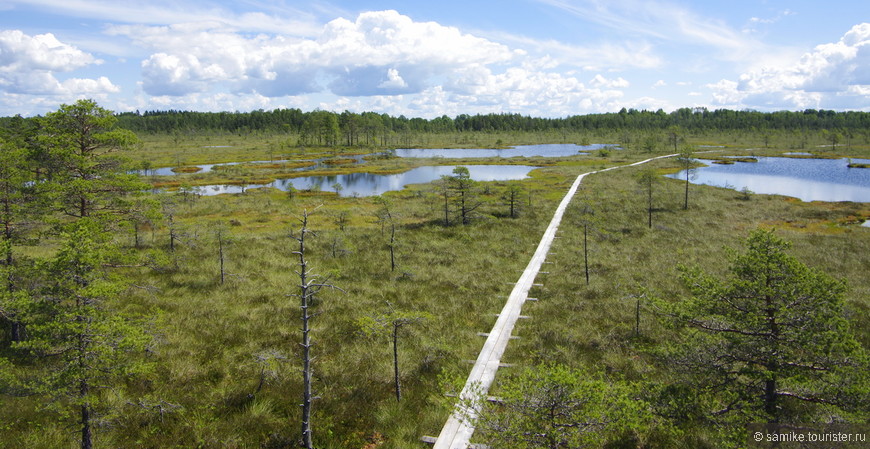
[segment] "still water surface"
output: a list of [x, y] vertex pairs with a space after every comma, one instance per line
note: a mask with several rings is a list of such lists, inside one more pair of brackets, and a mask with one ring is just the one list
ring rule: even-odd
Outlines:
[[[247, 161], [212, 164], [190, 165], [183, 167], [198, 167], [201, 169], [193, 173], [207, 173], [212, 171], [215, 166], [230, 166], [242, 164], [250, 165], [263, 164], [274, 164], [300, 162], [313, 162], [311, 166], [292, 169], [292, 171], [299, 171], [312, 170], [318, 168], [323, 168], [324, 164], [321, 162], [331, 158], [320, 158], [320, 159], [293, 161], [281, 159], [277, 160]], [[174, 176], [185, 173], [177, 173], [172, 171], [174, 167], [162, 167], [148, 170], [135, 170], [131, 172], [144, 176]], [[364, 155], [351, 155], [341, 157], [343, 158], [354, 159], [357, 164], [362, 163]]]
[[525, 145], [504, 149], [396, 149], [395, 154], [400, 157], [415, 158], [441, 157], [446, 158], [470, 158], [501, 157], [505, 158], [516, 157], [559, 157], [576, 156], [601, 149], [609, 145], [601, 144], [584, 145], [568, 144], [545, 144], [541, 145]]
[[[545, 157], [563, 157], [580, 155], [609, 146], [615, 148], [611, 145], [599, 144], [586, 145], [564, 144], [519, 145], [508, 149], [397, 149], [393, 151], [397, 157], [418, 158], [428, 158], [432, 157], [451, 158], [518, 157], [532, 157], [536, 156]], [[234, 162], [215, 164], [191, 165], [187, 167], [200, 167], [196, 173], [208, 173], [216, 166], [224, 166], [242, 164], [275, 163], [287, 162], [283, 160], [275, 160], [273, 161], [258, 161]], [[172, 176], [180, 174], [172, 171], [173, 167], [163, 167], [146, 170], [135, 170], [131, 172], [146, 176]], [[296, 169], [296, 171], [312, 170], [320, 167], [323, 160], [327, 158], [313, 160], [317, 165]], [[355, 159], [357, 163], [363, 163], [364, 155], [356, 155], [352, 156], [340, 156]]]
[[[732, 165], [713, 164], [710, 160], [700, 160], [709, 166], [694, 169], [690, 176], [691, 183], [731, 188], [740, 191], [746, 188], [755, 193], [766, 194], [777, 194], [798, 198], [804, 201], [839, 201], [870, 202], [870, 169], [848, 168], [848, 159], [806, 159], [771, 157], [758, 157], [758, 163], [737, 162]], [[685, 179], [685, 171], [668, 176], [679, 179]], [[870, 163], [868, 159], [852, 159], [856, 163]]]
[[[242, 186], [230, 185], [217, 185], [200, 187], [200, 192], [205, 195], [214, 195], [226, 193], [240, 193], [252, 188], [271, 187], [287, 192], [291, 188], [298, 190], [313, 190], [334, 191], [334, 184], [341, 184], [339, 196], [369, 196], [376, 195], [389, 191], [401, 190], [408, 184], [428, 183], [438, 179], [442, 176], [451, 175], [455, 166], [423, 166], [399, 174], [385, 175], [366, 173], [356, 173], [328, 176], [310, 176], [276, 180], [269, 184], [263, 184]], [[517, 180], [526, 178], [531, 170], [539, 167], [520, 165], [468, 165], [467, 167], [473, 180], [480, 181], [494, 181]]]

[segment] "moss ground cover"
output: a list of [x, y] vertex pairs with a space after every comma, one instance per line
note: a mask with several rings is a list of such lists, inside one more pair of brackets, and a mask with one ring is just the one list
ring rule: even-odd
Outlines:
[[[838, 203], [802, 202], [782, 196], [750, 195], [748, 201], [741, 193], [708, 186], [691, 186], [689, 210], [682, 210], [683, 183], [669, 179], [655, 187], [653, 229], [647, 227], [645, 198], [629, 172], [641, 168], [628, 168], [586, 177], [551, 252], [548, 273], [538, 278], [542, 286], [530, 294], [540, 300], [525, 304], [523, 313], [533, 318], [519, 323], [515, 332], [520, 338], [510, 345], [504, 360], [522, 367], [554, 363], [603, 374], [619, 380], [667, 383], [674, 381], [667, 361], [656, 358], [656, 347], [677, 337], [659, 324], [649, 300], [651, 295], [676, 301], [689, 294], [679, 280], [677, 265], [702, 266], [709, 271], [724, 272], [726, 247], [735, 248], [755, 228], [771, 229], [793, 244], [793, 254], [806, 264], [848, 281], [847, 313], [862, 345], [870, 345], [870, 326], [865, 318], [870, 311], [870, 282], [864, 274], [870, 267], [870, 232], [858, 225], [867, 212], [867, 203]], [[680, 436], [671, 435], [657, 444], [687, 447], [719, 447], [719, 436], [708, 425], [696, 425]], [[589, 240], [590, 284], [585, 283], [581, 206], [586, 204], [594, 211]], [[676, 161], [654, 162], [660, 172], [669, 172]], [[504, 380], [512, 375], [509, 368], [498, 375]]]
[[[312, 268], [344, 291], [324, 291], [314, 323], [315, 386], [314, 437], [318, 448], [425, 448], [419, 436], [437, 433], [449, 412], [450, 400], [443, 394], [466, 375], [483, 341], [476, 333], [489, 331], [508, 293], [530, 257], [559, 200], [578, 174], [650, 156], [630, 145], [605, 157], [521, 158], [490, 160], [371, 160], [361, 165], [341, 165], [318, 172], [400, 171], [426, 164], [511, 163], [543, 166], [519, 184], [522, 189], [519, 218], [510, 219], [504, 197], [510, 183], [486, 183], [475, 189], [482, 204], [470, 226], [443, 226], [442, 199], [434, 184], [417, 185], [376, 198], [340, 198], [329, 192], [282, 192], [260, 188], [243, 194], [200, 197], [184, 192], [167, 195], [179, 238], [177, 250], [168, 253], [169, 223], [160, 220], [143, 227], [142, 248], [134, 248], [131, 232], [118, 231], [117, 243], [143, 258], [160, 250], [147, 267], [120, 268], [136, 285], [112, 306], [147, 319], [157, 344], [148, 352], [155, 371], [145, 378], [132, 378], [110, 399], [114, 413], [103, 416], [96, 442], [102, 447], [207, 448], [276, 448], [296, 445], [301, 391], [298, 354], [299, 310], [293, 294], [297, 281], [290, 237], [303, 210], [312, 212], [311, 227], [317, 234], [310, 249]], [[847, 304], [863, 345], [869, 346], [870, 283], [870, 230], [854, 224], [870, 215], [866, 203], [803, 203], [776, 196], [751, 195], [705, 186], [691, 186], [688, 211], [682, 210], [683, 181], [665, 179], [655, 186], [653, 228], [646, 227], [646, 196], [634, 179], [634, 167], [588, 176], [562, 224], [533, 303], [527, 303], [523, 313], [533, 318], [520, 322], [504, 360], [524, 366], [546, 361], [605, 372], [627, 380], [666, 380], [671, 375], [650, 350], [673, 336], [655, 321], [643, 294], [677, 297], [686, 293], [673, 268], [680, 263], [703, 265], [708, 271], [724, 269], [723, 246], [735, 247], [755, 227], [772, 227], [794, 244], [793, 254], [806, 263], [848, 280]], [[159, 165], [335, 157], [360, 153], [360, 149], [299, 148], [292, 136], [145, 136], [145, 145], [132, 156]], [[0, 413], [0, 444], [12, 447], [68, 447], [74, 439], [41, 405], [26, 397], [5, 398]], [[389, 338], [363, 333], [360, 319], [387, 311], [388, 303], [397, 310], [435, 317], [408, 328], [400, 341], [400, 369], [403, 379], [403, 402], [397, 402], [392, 390], [392, 362]], [[456, 134], [419, 136], [419, 146], [486, 146], [498, 140], [520, 143], [582, 142], [591, 135]], [[213, 174], [200, 173], [153, 180], [179, 186], [254, 181], [296, 175], [281, 168], [244, 164]], [[579, 205], [589, 203], [595, 215], [589, 241], [590, 285], [584, 280]], [[382, 199], [396, 222], [397, 269], [391, 272]], [[694, 136], [693, 143], [757, 145], [757, 135]], [[690, 447], [698, 442], [715, 447], [715, 438], [701, 427], [686, 429], [687, 436], [666, 441]], [[729, 155], [778, 155], [798, 136], [770, 148], [722, 153]], [[225, 237], [227, 282], [220, 284], [217, 230]], [[677, 171], [675, 160], [654, 162], [659, 174]], [[51, 239], [32, 251], [36, 255], [53, 251]], [[856, 148], [842, 154], [861, 158], [868, 150]]]

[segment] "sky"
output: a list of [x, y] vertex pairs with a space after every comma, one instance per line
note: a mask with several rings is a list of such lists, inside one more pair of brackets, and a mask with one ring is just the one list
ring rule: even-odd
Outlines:
[[703, 1], [699, 0], [449, 0], [429, 1], [345, 0], [321, 1], [263, 0], [0, 0], [0, 116], [42, 114], [87, 97], [116, 112], [159, 110], [230, 111], [289, 108], [381, 113], [429, 118], [462, 114], [507, 113], [551, 117], [618, 111], [625, 108], [671, 111], [678, 108], [778, 110], [828, 109], [870, 111], [870, 1], [762, 0]]

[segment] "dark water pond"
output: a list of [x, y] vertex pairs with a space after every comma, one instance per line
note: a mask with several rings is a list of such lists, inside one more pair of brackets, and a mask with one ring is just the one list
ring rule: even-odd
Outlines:
[[601, 144], [584, 145], [566, 144], [545, 144], [543, 145], [525, 145], [504, 149], [396, 149], [395, 154], [400, 157], [415, 158], [428, 158], [432, 157], [453, 158], [516, 157], [531, 157], [535, 156], [546, 157], [562, 157], [573, 156], [601, 149], [609, 145]]
[[[240, 193], [252, 188], [271, 187], [287, 192], [291, 187], [297, 190], [311, 190], [334, 191], [334, 184], [340, 184], [339, 196], [369, 196], [376, 195], [389, 191], [401, 190], [408, 184], [428, 183], [438, 179], [442, 176], [451, 175], [455, 166], [423, 166], [399, 174], [385, 175], [366, 173], [354, 173], [330, 176], [311, 176], [277, 180], [269, 184], [262, 184], [241, 186], [233, 185], [217, 185], [200, 187], [200, 192], [205, 195], [214, 195], [226, 193]], [[468, 169], [473, 180], [480, 181], [494, 181], [517, 180], [526, 178], [531, 170], [539, 167], [520, 165], [468, 165]]]
[[[807, 159], [768, 157], [758, 157], [758, 162], [737, 162], [732, 165], [714, 164], [710, 161], [700, 160], [709, 165], [694, 170], [690, 177], [691, 183], [731, 188], [740, 191], [746, 188], [755, 193], [766, 194], [777, 194], [798, 198], [804, 201], [835, 201], [870, 202], [870, 169], [856, 168], [848, 168], [848, 159]], [[685, 179], [685, 171], [667, 176], [678, 179]], [[856, 163], [870, 163], [868, 159], [851, 159]]]

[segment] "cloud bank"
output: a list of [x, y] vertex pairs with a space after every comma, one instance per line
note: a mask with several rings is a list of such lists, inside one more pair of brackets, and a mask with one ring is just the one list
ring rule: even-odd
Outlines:
[[60, 82], [54, 74], [61, 72], [70, 72], [91, 65], [101, 63], [95, 57], [72, 46], [61, 42], [51, 33], [29, 36], [18, 30], [0, 30], [0, 89], [8, 94], [45, 95], [67, 95], [72, 94], [95, 95], [118, 92], [119, 88], [113, 84], [105, 77], [93, 79], [70, 78]]
[[261, 35], [249, 36], [226, 29], [219, 23], [159, 27], [139, 26], [115, 26], [110, 33], [128, 37], [142, 47], [158, 50], [142, 62], [143, 87], [149, 95], [180, 95], [193, 92], [204, 92], [218, 83], [237, 93], [257, 93], [272, 97], [318, 92], [325, 89], [337, 95], [350, 96], [394, 95], [420, 92], [454, 71], [471, 66], [482, 66], [510, 61], [516, 54], [505, 46], [431, 22], [415, 22], [395, 11], [361, 13], [354, 22], [341, 18], [328, 22], [315, 38], [308, 39]]
[[[41, 113], [81, 97], [92, 97], [119, 111], [140, 109], [243, 110], [289, 107], [382, 112], [394, 115], [425, 116], [507, 112], [549, 117], [637, 108], [670, 110], [686, 106], [767, 109], [799, 109], [810, 108], [870, 110], [870, 23], [855, 25], [838, 42], [819, 45], [801, 55], [792, 48], [766, 46], [753, 32], [666, 0], [643, 2], [636, 0], [537, 0], [538, 6], [557, 13], [567, 28], [527, 35], [518, 26], [486, 31], [417, 20], [396, 11], [339, 12], [322, 5], [306, 13], [282, 3], [256, 5], [258, 12], [245, 5], [194, 2], [182, 5], [160, 0], [135, 14], [130, 4], [104, 1], [11, 0], [10, 5], [36, 5], [72, 19], [99, 20], [53, 33], [0, 30], [0, 115]], [[788, 10], [770, 19], [749, 18], [749, 25], [761, 25], [793, 17]]]
[[284, 35], [244, 34], [217, 22], [203, 22], [162, 26], [130, 25], [109, 27], [109, 34], [130, 39], [137, 46], [148, 50], [151, 54], [140, 63], [143, 92], [160, 102], [195, 104], [209, 94], [253, 96], [265, 100], [310, 95], [329, 95], [339, 97], [331, 102], [322, 102], [319, 107], [327, 109], [351, 108], [429, 116], [456, 113], [483, 112], [519, 112], [547, 116], [564, 115], [614, 106], [607, 103], [623, 96], [621, 90], [630, 84], [621, 77], [610, 79], [599, 74], [585, 84], [575, 76], [553, 70], [559, 63], [547, 64], [550, 59], [530, 56], [526, 51], [433, 22], [419, 22], [392, 10], [360, 13], [354, 20], [339, 18], [326, 23], [314, 36], [292, 38]]
[[864, 110], [870, 108], [870, 22], [853, 26], [838, 42], [819, 45], [790, 65], [765, 67], [742, 74], [737, 80], [724, 79], [708, 86], [713, 92], [714, 101], [718, 104], [729, 107], [751, 107], [781, 109], [803, 109], [807, 108]]

